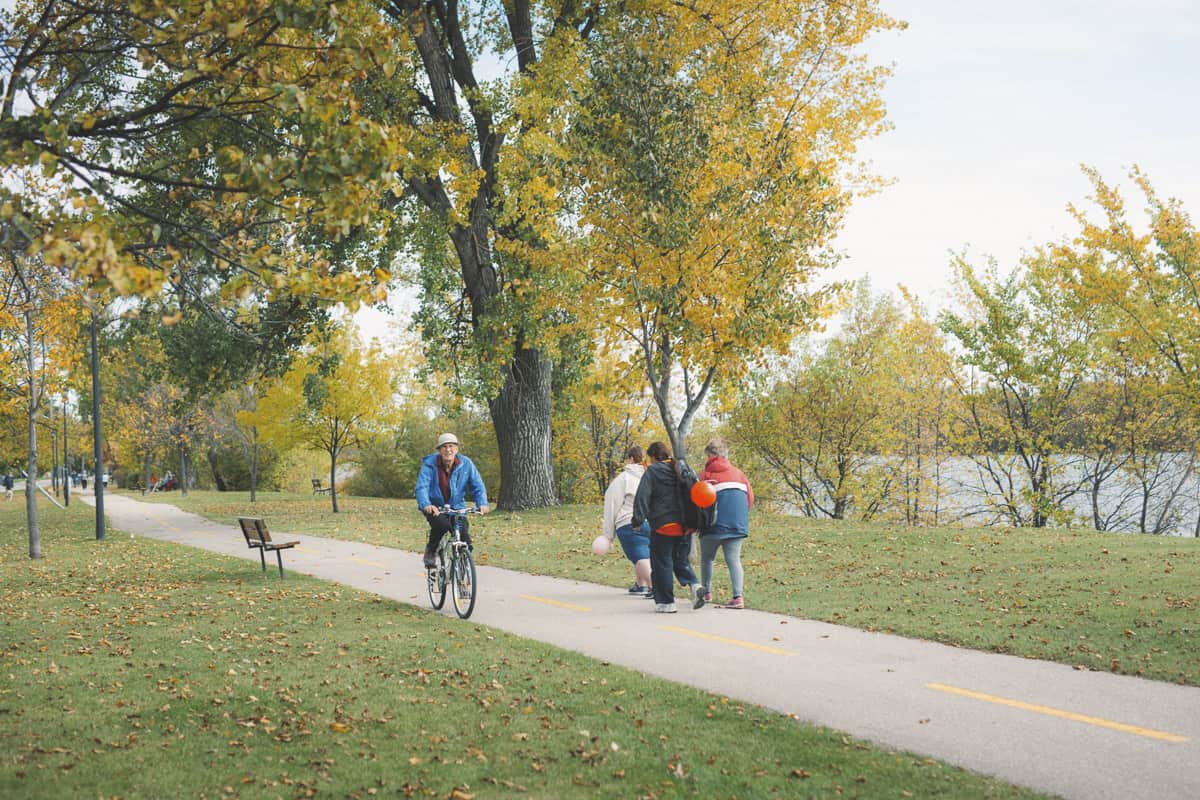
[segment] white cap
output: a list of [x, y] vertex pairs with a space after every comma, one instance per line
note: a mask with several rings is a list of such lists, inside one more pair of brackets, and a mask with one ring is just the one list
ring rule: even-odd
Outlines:
[[447, 444], [459, 444], [457, 437], [451, 433], [442, 433], [437, 440], [437, 447], [439, 448]]

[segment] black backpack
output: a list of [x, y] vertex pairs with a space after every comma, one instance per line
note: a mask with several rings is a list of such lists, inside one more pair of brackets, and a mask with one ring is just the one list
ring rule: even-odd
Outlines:
[[717, 521], [717, 507], [715, 502], [707, 507], [696, 506], [691, 497], [691, 489], [698, 481], [698, 476], [684, 460], [676, 460], [675, 467], [680, 505], [682, 510], [684, 528], [688, 530], [706, 530], [712, 527]]

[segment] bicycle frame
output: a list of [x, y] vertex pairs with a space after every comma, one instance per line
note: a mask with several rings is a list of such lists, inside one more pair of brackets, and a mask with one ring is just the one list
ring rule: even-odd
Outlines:
[[454, 518], [452, 528], [443, 536], [438, 548], [437, 566], [427, 570], [427, 581], [431, 603], [436, 610], [444, 605], [448, 587], [458, 616], [465, 619], [472, 613], [476, 598], [476, 570], [471, 552], [463, 535], [466, 515], [481, 513], [478, 509], [456, 509], [444, 507], [438, 513]]
[[453, 550], [462, 547], [466, 547], [466, 543], [463, 537], [464, 522], [468, 514], [480, 512], [464, 509], [453, 509], [446, 507], [439, 511], [439, 515], [451, 516], [454, 521], [452, 528], [443, 537], [439, 547], [443, 552], [448, 563]]

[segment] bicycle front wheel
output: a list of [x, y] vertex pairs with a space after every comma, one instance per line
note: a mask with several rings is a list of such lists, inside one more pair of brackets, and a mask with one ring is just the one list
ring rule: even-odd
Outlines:
[[436, 554], [436, 566], [426, 570], [427, 578], [427, 588], [432, 607], [436, 610], [440, 610], [445, 603], [447, 587], [447, 566], [445, 562], [443, 549], [439, 548]]
[[477, 593], [476, 576], [476, 568], [470, 550], [464, 547], [455, 554], [452, 563], [450, 580], [452, 596], [455, 610], [459, 617], [465, 619], [471, 615], [474, 607]]

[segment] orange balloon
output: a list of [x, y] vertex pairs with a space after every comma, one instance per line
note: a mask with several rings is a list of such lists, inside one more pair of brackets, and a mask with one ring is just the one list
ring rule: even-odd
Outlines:
[[706, 508], [714, 504], [716, 500], [716, 493], [712, 485], [705, 481], [697, 481], [692, 487], [690, 493], [692, 502], [697, 506], [702, 508]]

